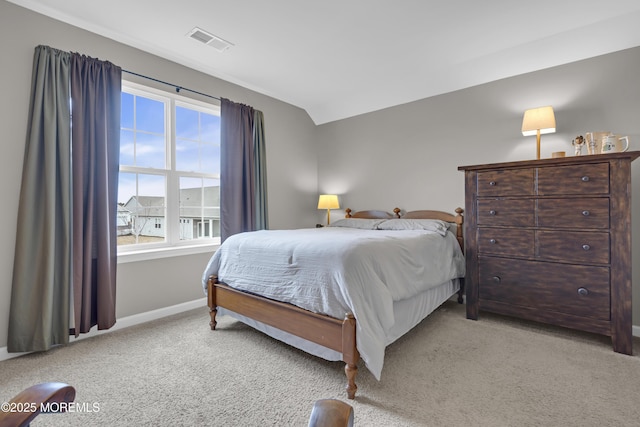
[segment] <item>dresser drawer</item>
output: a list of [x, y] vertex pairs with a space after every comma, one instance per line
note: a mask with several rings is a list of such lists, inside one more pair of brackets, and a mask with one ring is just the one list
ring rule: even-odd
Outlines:
[[538, 195], [586, 195], [609, 194], [609, 163], [600, 163], [598, 164], [585, 164], [568, 166], [550, 167], [543, 167], [538, 169]]
[[499, 170], [483, 172], [478, 173], [477, 178], [478, 196], [502, 196], [525, 195], [534, 195], [534, 169], [516, 169], [514, 170]]
[[609, 268], [605, 267], [571, 265], [546, 262], [515, 260], [493, 257], [479, 257], [478, 271], [479, 277], [479, 300], [491, 300], [546, 311], [553, 311], [583, 317], [604, 320], [610, 320]]
[[519, 257], [528, 257], [532, 258], [534, 255], [534, 230], [518, 229], [494, 228], [479, 228], [477, 231], [477, 237], [478, 253], [501, 255], [507, 255]]
[[608, 265], [610, 260], [610, 238], [609, 233], [603, 232], [578, 232], [556, 231], [537, 231], [538, 253], [539, 257], [549, 260]]
[[477, 199], [477, 221], [478, 225], [524, 226], [534, 226], [535, 210], [534, 212], [535, 203], [533, 199]]
[[565, 227], [581, 229], [609, 229], [609, 198], [581, 198], [579, 199], [542, 199], [538, 200], [537, 216], [537, 222], [539, 227]]

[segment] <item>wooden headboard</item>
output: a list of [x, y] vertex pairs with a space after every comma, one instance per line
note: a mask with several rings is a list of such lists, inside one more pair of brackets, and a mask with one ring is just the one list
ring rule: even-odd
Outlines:
[[400, 213], [401, 211], [398, 207], [393, 210], [394, 214], [389, 213], [385, 211], [377, 210], [369, 210], [354, 212], [348, 207], [345, 211], [346, 213], [345, 218], [353, 218], [376, 219], [385, 219], [400, 218]]

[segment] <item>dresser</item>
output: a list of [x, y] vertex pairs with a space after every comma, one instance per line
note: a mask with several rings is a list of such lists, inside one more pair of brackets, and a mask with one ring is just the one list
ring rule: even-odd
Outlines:
[[631, 162], [640, 155], [640, 151], [467, 166], [458, 167], [465, 173], [465, 200], [466, 310], [467, 318], [476, 320], [482, 310], [610, 336], [614, 352], [632, 354], [631, 198]]

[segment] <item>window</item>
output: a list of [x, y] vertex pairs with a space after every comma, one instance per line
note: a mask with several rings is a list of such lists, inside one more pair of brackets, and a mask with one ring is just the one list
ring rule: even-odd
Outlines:
[[135, 250], [209, 243], [219, 243], [220, 229], [219, 187], [220, 183], [220, 110], [218, 106], [197, 101], [175, 94], [164, 92], [123, 81], [122, 96], [120, 167], [118, 198], [118, 252]]

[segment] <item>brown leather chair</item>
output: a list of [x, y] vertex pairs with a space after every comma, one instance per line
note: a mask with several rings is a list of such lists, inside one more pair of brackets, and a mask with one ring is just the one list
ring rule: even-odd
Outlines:
[[309, 422], [308, 427], [352, 427], [354, 422], [354, 415], [353, 408], [348, 404], [339, 400], [333, 399], [323, 399], [315, 402], [312, 411]]
[[[18, 427], [29, 426], [30, 422], [41, 412], [42, 404], [51, 403], [69, 403], [74, 401], [76, 393], [75, 388], [67, 384], [55, 382], [49, 382], [32, 386], [24, 390], [14, 397], [6, 406], [0, 409], [0, 427]], [[64, 404], [63, 407], [55, 406], [62, 411], [65, 409]], [[26, 409], [19, 412], [16, 409]]]

